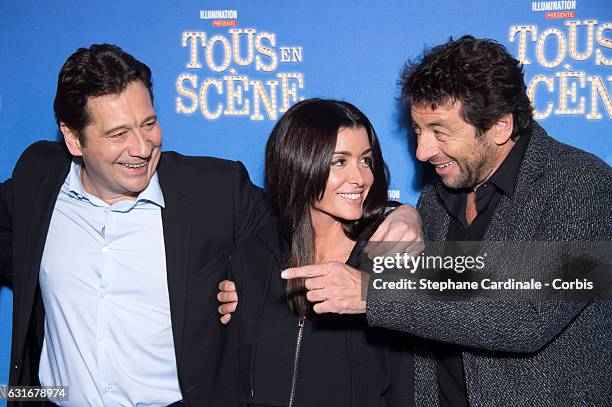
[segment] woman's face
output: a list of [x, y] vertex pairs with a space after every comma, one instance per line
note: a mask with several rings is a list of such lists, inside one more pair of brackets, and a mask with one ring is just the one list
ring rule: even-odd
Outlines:
[[315, 203], [311, 209], [312, 216], [317, 217], [322, 215], [349, 221], [356, 220], [362, 217], [363, 205], [374, 179], [371, 168], [372, 152], [367, 133], [364, 127], [341, 128], [338, 133], [336, 146], [332, 158], [330, 172], [323, 198]]

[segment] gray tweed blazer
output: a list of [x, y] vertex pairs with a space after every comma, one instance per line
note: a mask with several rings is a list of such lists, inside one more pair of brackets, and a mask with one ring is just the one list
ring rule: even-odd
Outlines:
[[[612, 406], [612, 301], [575, 302], [535, 301], [474, 301], [399, 300], [387, 291], [373, 289], [371, 285], [368, 291], [367, 316], [371, 325], [404, 331], [421, 338], [457, 344], [465, 347], [462, 357], [470, 406]], [[612, 173], [610, 167], [595, 156], [554, 140], [538, 125], [534, 123], [530, 140], [520, 169], [513, 198], [502, 197], [485, 235], [484, 241], [612, 241]], [[417, 406], [437, 406], [439, 402], [435, 359], [428, 350], [427, 341], [420, 341], [415, 350], [415, 397]], [[422, 217], [425, 239], [431, 241], [445, 241], [449, 223], [449, 217], [432, 184], [424, 188], [417, 207]]]

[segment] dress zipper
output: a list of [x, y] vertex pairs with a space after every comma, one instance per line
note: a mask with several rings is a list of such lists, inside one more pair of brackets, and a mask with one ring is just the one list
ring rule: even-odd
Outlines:
[[293, 407], [295, 399], [295, 395], [296, 389], [299, 360], [303, 335], [305, 320], [305, 316], [301, 316], [298, 322], [298, 332], [296, 345], [294, 358], [293, 369], [289, 402], [288, 407]]

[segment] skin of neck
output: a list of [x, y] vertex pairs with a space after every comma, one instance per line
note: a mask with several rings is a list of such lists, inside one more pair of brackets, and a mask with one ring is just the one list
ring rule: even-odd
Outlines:
[[129, 194], [121, 195], [122, 194], [110, 195], [106, 194], [95, 187], [95, 183], [91, 182], [85, 165], [82, 165], [80, 174], [81, 182], [85, 191], [94, 196], [100, 199], [109, 205], [113, 205], [118, 202], [124, 200], [134, 200], [139, 196], [136, 193], [127, 195]]
[[352, 240], [343, 232], [342, 224], [338, 219], [313, 209], [311, 209], [311, 216], [314, 235], [315, 264], [333, 261], [346, 262], [356, 242]]

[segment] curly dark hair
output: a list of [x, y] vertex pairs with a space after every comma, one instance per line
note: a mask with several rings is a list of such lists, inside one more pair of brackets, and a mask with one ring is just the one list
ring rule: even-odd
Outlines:
[[149, 67], [115, 45], [107, 44], [94, 44], [87, 48], [80, 48], [69, 57], [60, 70], [54, 104], [54, 110], [57, 123], [61, 122], [78, 134], [82, 146], [86, 142], [82, 130], [92, 121], [86, 107], [88, 98], [122, 93], [132, 81], [139, 80], [148, 90], [152, 102], [153, 100], [151, 72]]
[[481, 134], [490, 129], [497, 120], [505, 114], [512, 113], [514, 125], [512, 138], [516, 140], [520, 134], [528, 130], [532, 124], [533, 110], [531, 103], [526, 93], [522, 64], [510, 54], [504, 46], [493, 40], [487, 39], [477, 39], [472, 36], [467, 35], [455, 40], [451, 37], [448, 42], [425, 51], [419, 59], [410, 61], [405, 65], [400, 77], [401, 91], [401, 100], [412, 105], [429, 105], [433, 109], [445, 104], [460, 101], [462, 119], [477, 128], [477, 134]]

